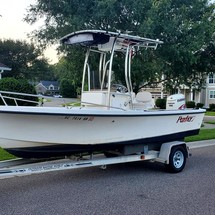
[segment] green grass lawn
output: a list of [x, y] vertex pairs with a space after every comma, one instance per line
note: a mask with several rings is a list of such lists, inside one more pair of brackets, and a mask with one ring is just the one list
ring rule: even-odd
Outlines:
[[77, 107], [81, 106], [81, 102], [69, 102], [71, 103], [62, 104], [62, 106], [63, 106], [66, 107], [64, 106], [73, 107]]
[[188, 137], [185, 138], [185, 142], [199, 141], [204, 140], [215, 139], [215, 129], [201, 129], [199, 133], [199, 135], [192, 136]]
[[215, 116], [215, 112], [209, 111], [208, 111], [204, 114], [207, 116]]
[[8, 153], [4, 150], [1, 148], [0, 149], [0, 161], [12, 159], [13, 159], [15, 158], [16, 157]]

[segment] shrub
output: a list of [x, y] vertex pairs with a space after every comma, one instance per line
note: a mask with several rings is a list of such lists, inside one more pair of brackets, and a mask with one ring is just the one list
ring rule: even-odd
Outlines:
[[186, 107], [189, 108], [195, 108], [195, 102], [193, 101], [187, 101], [186, 103]]
[[[22, 93], [32, 94], [36, 94], [35, 88], [30, 84], [29, 84], [27, 80], [23, 79], [17, 79], [13, 78], [9, 77], [11, 78], [4, 78], [0, 80], [0, 90], [2, 91], [6, 91]], [[35, 97], [22, 96], [18, 95], [18, 96], [10, 94], [7, 94], [7, 96], [14, 97], [27, 100], [32, 100], [36, 101], [39, 100]], [[18, 105], [23, 106], [23, 105], [32, 106], [36, 105], [35, 103], [31, 103], [23, 101], [17, 101]], [[9, 99], [5, 99], [8, 105], [15, 105], [15, 103], [13, 100]], [[0, 104], [4, 104], [1, 98], [0, 103]]]
[[157, 105], [155, 106], [161, 109], [166, 109], [166, 99], [164, 99], [158, 98], [155, 103]]
[[211, 104], [209, 104], [209, 110], [211, 111], [215, 111], [215, 104], [213, 103]]
[[202, 103], [197, 103], [196, 106], [196, 108], [203, 108], [204, 104]]

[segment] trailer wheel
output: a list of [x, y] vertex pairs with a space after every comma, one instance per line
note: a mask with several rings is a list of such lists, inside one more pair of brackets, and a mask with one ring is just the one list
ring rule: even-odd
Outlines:
[[169, 158], [169, 164], [167, 164], [165, 165], [168, 171], [172, 173], [177, 173], [181, 172], [184, 168], [186, 163], [187, 153], [184, 147], [182, 146], [175, 146], [177, 147], [173, 147], [171, 150]]

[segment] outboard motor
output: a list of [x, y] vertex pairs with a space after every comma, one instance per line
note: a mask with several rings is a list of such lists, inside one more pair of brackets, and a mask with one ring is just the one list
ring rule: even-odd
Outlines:
[[185, 109], [186, 108], [185, 101], [185, 96], [182, 94], [173, 94], [175, 95], [170, 95], [167, 99], [166, 105], [166, 109], [169, 110]]

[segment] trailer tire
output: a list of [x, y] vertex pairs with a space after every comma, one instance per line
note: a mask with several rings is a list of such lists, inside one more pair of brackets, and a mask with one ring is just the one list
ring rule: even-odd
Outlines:
[[186, 149], [182, 146], [176, 146], [172, 148], [169, 157], [169, 164], [167, 164], [165, 165], [168, 172], [174, 173], [178, 173], [182, 171], [184, 168], [186, 163], [187, 153]]

